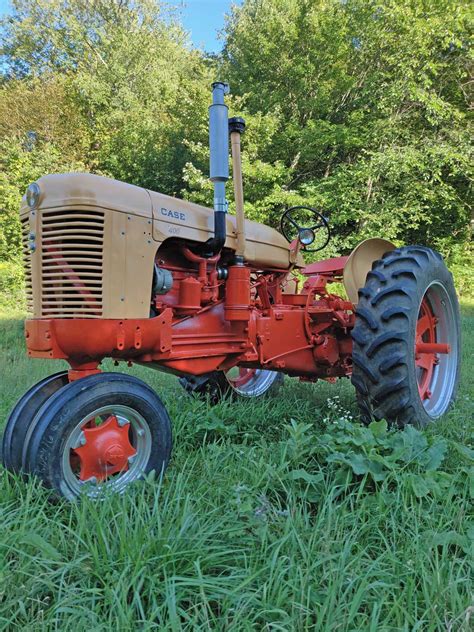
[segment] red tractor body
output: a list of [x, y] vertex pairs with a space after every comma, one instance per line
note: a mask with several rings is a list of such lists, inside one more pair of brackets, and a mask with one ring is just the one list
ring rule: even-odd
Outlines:
[[[302, 273], [311, 275], [302, 283], [300, 292], [289, 293], [284, 286], [288, 276], [288, 270], [258, 271], [246, 266], [228, 266], [226, 279], [218, 281], [219, 256], [210, 260], [193, 255], [184, 245], [180, 250], [174, 248], [167, 254], [160, 252], [160, 267], [172, 272], [175, 282], [171, 291], [165, 295], [156, 297], [154, 308], [160, 313], [149, 319], [31, 319], [26, 321], [26, 341], [30, 357], [65, 359], [71, 366], [70, 378], [74, 379], [95, 372], [105, 357], [142, 363], [151, 363], [178, 374], [200, 375], [219, 370], [225, 371], [236, 365], [251, 368], [268, 369], [311, 380], [350, 376], [352, 343], [350, 334], [355, 319], [353, 303], [328, 292], [327, 283], [342, 281], [342, 270], [347, 257], [310, 265]], [[296, 290], [297, 281], [290, 280]]]

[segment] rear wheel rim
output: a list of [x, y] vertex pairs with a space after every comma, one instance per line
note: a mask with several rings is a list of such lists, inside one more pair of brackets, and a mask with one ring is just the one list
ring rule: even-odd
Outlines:
[[62, 460], [62, 466], [64, 481], [70, 492], [76, 495], [84, 493], [90, 496], [97, 496], [105, 491], [122, 492], [125, 487], [142, 476], [150, 459], [152, 444], [152, 439], [150, 429], [144, 417], [135, 410], [127, 406], [119, 405], [111, 405], [96, 409], [79, 421], [70, 433], [65, 443]]
[[458, 347], [455, 311], [453, 304], [445, 287], [440, 282], [433, 282], [427, 289], [421, 301], [417, 321], [415, 343], [415, 369], [419, 395], [427, 414], [434, 419], [440, 417], [447, 409], [451, 401], [456, 381], [458, 361]]
[[235, 367], [226, 373], [226, 379], [234, 391], [238, 394], [244, 397], [257, 397], [264, 394], [273, 384], [278, 374], [273, 371], [240, 367]]

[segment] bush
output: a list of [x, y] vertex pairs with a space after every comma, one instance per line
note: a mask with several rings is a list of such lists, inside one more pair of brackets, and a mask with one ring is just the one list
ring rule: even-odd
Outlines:
[[471, 245], [464, 247], [458, 245], [449, 254], [446, 261], [447, 265], [454, 277], [456, 288], [461, 299], [474, 299], [474, 278], [472, 268], [472, 263], [474, 255], [474, 247]]
[[24, 277], [22, 264], [16, 261], [0, 261], [0, 308], [17, 309], [24, 311], [26, 307], [24, 288]]

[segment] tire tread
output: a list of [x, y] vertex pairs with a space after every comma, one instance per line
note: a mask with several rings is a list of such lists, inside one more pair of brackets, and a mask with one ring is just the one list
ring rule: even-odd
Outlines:
[[352, 383], [355, 387], [362, 420], [365, 423], [384, 418], [389, 422], [400, 427], [408, 423], [416, 423], [423, 426], [433, 420], [425, 411], [418, 394], [414, 365], [414, 353], [410, 346], [413, 342], [420, 301], [431, 278], [441, 278], [457, 302], [451, 275], [447, 269], [440, 254], [424, 246], [404, 246], [387, 253], [373, 263], [372, 269], [367, 275], [365, 286], [358, 291], [359, 301], [355, 312], [356, 320], [352, 333], [353, 345], [353, 364]]

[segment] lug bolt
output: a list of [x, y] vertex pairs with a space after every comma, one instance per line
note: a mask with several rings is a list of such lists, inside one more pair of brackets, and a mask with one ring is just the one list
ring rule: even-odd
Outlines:
[[80, 447], [85, 445], [87, 441], [86, 442], [86, 438], [84, 432], [81, 431], [81, 432], [76, 442], [73, 447], [73, 449], [76, 449]]

